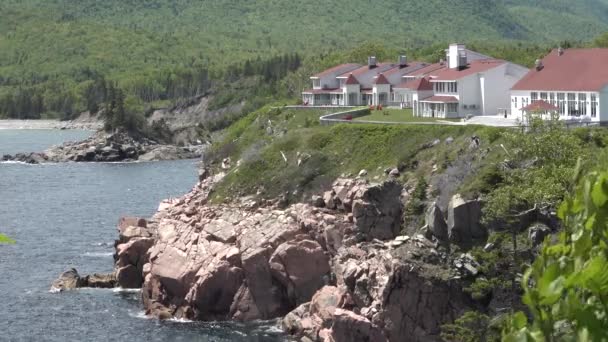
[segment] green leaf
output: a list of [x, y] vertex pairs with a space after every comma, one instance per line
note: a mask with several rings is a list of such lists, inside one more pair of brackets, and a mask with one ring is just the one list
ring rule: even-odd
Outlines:
[[591, 196], [594, 204], [598, 207], [602, 207], [608, 200], [608, 195], [605, 190], [604, 183], [605, 185], [605, 177], [601, 177], [595, 184], [591, 192]]
[[3, 234], [0, 234], [0, 244], [15, 244], [16, 242], [16, 241]]

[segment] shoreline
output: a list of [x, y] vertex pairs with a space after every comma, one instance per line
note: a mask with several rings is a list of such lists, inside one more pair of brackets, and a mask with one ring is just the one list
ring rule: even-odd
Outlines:
[[3, 130], [63, 130], [70, 129], [95, 131], [101, 128], [102, 124], [99, 122], [94, 121], [90, 122], [68, 121], [50, 120], [26, 120], [2, 119], [0, 122], [0, 131]]

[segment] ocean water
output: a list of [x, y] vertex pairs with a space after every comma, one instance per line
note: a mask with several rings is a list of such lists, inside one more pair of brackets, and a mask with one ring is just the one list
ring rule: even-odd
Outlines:
[[[30, 165], [0, 162], [0, 231], [17, 240], [16, 245], [0, 245], [0, 341], [285, 341], [274, 321], [250, 324], [159, 321], [144, 317], [139, 292], [127, 292], [105, 289], [83, 289], [56, 294], [49, 292], [50, 284], [61, 273], [72, 266], [82, 274], [112, 271], [113, 242], [117, 235], [115, 225], [121, 215], [151, 216], [163, 198], [179, 196], [189, 191], [196, 181], [196, 161], [172, 161], [168, 162], [136, 163], [64, 164]], [[53, 144], [85, 137], [89, 132], [67, 131], [0, 131], [0, 154], [43, 150]]]

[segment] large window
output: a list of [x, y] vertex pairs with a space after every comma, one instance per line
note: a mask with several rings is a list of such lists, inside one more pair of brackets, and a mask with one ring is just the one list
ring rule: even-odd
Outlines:
[[547, 101], [547, 93], [545, 92], [541, 92], [540, 95], [540, 99], [544, 101]]
[[587, 113], [587, 109], [586, 94], [584, 93], [579, 93], [578, 96], [578, 114], [581, 115], [586, 115]]
[[591, 117], [595, 118], [597, 115], [597, 105], [598, 107], [597, 99], [597, 95], [595, 94], [591, 94]]
[[536, 92], [532, 92], [531, 95], [531, 101], [533, 102], [538, 100], [538, 93]]
[[574, 93], [568, 93], [567, 96], [568, 112], [570, 116], [572, 116], [577, 115], [576, 108], [576, 94]]
[[565, 94], [563, 93], [558, 93], [557, 96], [559, 111], [560, 116], [564, 116], [565, 114], [565, 109], [566, 105], [565, 100]]
[[447, 103], [448, 113], [453, 113], [457, 112], [458, 108], [458, 104], [456, 103]]

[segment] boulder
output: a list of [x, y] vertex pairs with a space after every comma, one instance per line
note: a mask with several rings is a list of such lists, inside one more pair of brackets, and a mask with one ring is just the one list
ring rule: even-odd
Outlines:
[[430, 205], [426, 213], [426, 224], [430, 233], [434, 236], [439, 240], [443, 241], [447, 241], [448, 237], [448, 229], [447, 224], [441, 211], [436, 202]]
[[80, 276], [77, 270], [72, 268], [62, 273], [52, 284], [50, 291], [53, 292], [59, 292], [81, 288], [89, 287], [94, 288], [112, 288], [116, 286], [116, 278], [114, 273], [106, 274], [95, 274], [84, 276], [85, 277]]
[[536, 223], [529, 228], [528, 232], [528, 236], [532, 246], [538, 246], [544, 241], [545, 237], [551, 234], [551, 229], [547, 226], [541, 223]]
[[360, 189], [353, 203], [352, 211], [357, 232], [368, 240], [376, 239], [385, 240], [394, 239], [398, 234], [401, 228], [401, 219], [403, 207], [400, 197], [402, 191], [402, 187], [397, 181], [387, 181], [379, 185], [373, 185]]
[[481, 217], [482, 213], [481, 208], [481, 202], [478, 200], [464, 200], [460, 194], [456, 194], [451, 199], [448, 206], [448, 233], [450, 240], [454, 242], [465, 243], [471, 242], [471, 240], [486, 238], [487, 234], [487, 230], [481, 225]]
[[322, 196], [314, 195], [313, 197], [312, 195], [311, 201], [312, 205], [318, 208], [322, 208], [325, 207], [325, 202]]
[[335, 309], [333, 316], [333, 323], [329, 332], [328, 332], [332, 342], [386, 342], [388, 341], [379, 327], [373, 324], [365, 317], [358, 315], [351, 311], [340, 309]]
[[51, 292], [60, 292], [68, 290], [72, 290], [78, 288], [83, 287], [84, 281], [80, 276], [78, 272], [75, 268], [71, 268], [60, 275], [52, 284], [51, 288]]
[[273, 254], [270, 259], [270, 268], [273, 275], [287, 290], [288, 300], [296, 305], [304, 303], [310, 300], [314, 293], [324, 285], [327, 280], [323, 278], [330, 272], [329, 259], [318, 242], [310, 240], [300, 240], [302, 241], [287, 242], [280, 245]]

